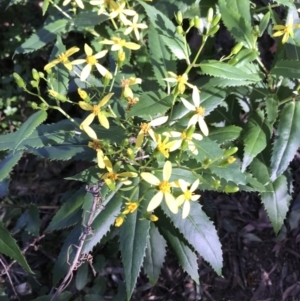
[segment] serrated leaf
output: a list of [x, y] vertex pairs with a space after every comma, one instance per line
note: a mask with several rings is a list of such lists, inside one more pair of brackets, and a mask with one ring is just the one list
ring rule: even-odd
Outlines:
[[22, 156], [23, 152], [21, 151], [17, 151], [15, 152], [9, 152], [7, 156], [0, 162], [0, 181], [1, 181], [9, 176], [9, 174], [12, 169], [17, 163]]
[[99, 175], [98, 177], [99, 171], [99, 167], [97, 166], [93, 166], [91, 167], [86, 169], [79, 173], [69, 177], [64, 178], [67, 180], [73, 180], [80, 181], [86, 183], [97, 183], [99, 180]]
[[167, 71], [171, 71], [176, 73], [176, 62], [174, 61], [170, 52], [167, 48], [163, 40], [162, 36], [158, 34], [157, 29], [150, 23], [148, 31], [148, 42], [152, 67], [157, 81], [162, 87], [166, 87], [166, 82], [162, 79], [168, 77]]
[[[291, 197], [288, 193], [287, 181], [285, 176], [281, 175], [273, 183], [269, 182], [266, 186], [266, 192], [261, 192], [261, 198], [265, 208], [267, 212], [273, 227], [275, 234], [277, 234], [281, 228], [289, 208]], [[257, 158], [252, 161], [251, 168], [253, 174], [261, 183], [265, 183], [269, 178], [269, 174], [267, 166]]]
[[[137, 210], [132, 213], [127, 215], [126, 219], [120, 230], [120, 248], [124, 269], [125, 281], [127, 296], [127, 300], [130, 300], [132, 293], [136, 283], [137, 278], [141, 269], [147, 245], [147, 238], [149, 234], [150, 221], [144, 218], [143, 212], [141, 210]], [[139, 199], [140, 190], [136, 190], [135, 196], [133, 196], [133, 199]]]
[[157, 30], [159, 34], [162, 38], [165, 44], [171, 51], [179, 60], [186, 58], [184, 41], [180, 35], [176, 31], [175, 26], [170, 19], [169, 19], [162, 13], [154, 7], [144, 2], [139, 0], [139, 4], [144, 8], [149, 19], [152, 24]]
[[105, 236], [110, 229], [110, 227], [114, 224], [116, 217], [120, 212], [122, 204], [122, 198], [118, 195], [114, 195], [115, 191], [110, 193], [115, 196], [111, 199], [110, 197], [104, 198], [111, 200], [107, 204], [104, 203], [105, 208], [98, 215], [93, 222], [91, 226], [93, 229], [93, 237], [86, 241], [83, 247], [83, 252], [88, 253], [92, 250], [95, 245], [99, 243], [101, 239]]
[[17, 261], [27, 272], [34, 274], [30, 267], [29, 266], [24, 256], [16, 243], [15, 239], [13, 238], [9, 232], [4, 226], [1, 221], [0, 223], [0, 253], [4, 254], [12, 259]]
[[249, 85], [249, 81], [247, 80], [237, 80], [221, 78], [214, 78], [207, 76], [202, 76], [198, 82], [199, 82], [199, 87], [202, 87], [208, 89], [218, 87], [223, 88], [228, 87], [245, 86]]
[[273, 74], [279, 76], [290, 78], [295, 78], [299, 79], [300, 77], [300, 61], [296, 60], [278, 60], [270, 72], [270, 74]]
[[80, 222], [82, 213], [81, 208], [82, 204], [83, 204], [86, 193], [87, 193], [85, 189], [82, 187], [73, 194], [68, 197], [68, 198], [55, 215], [46, 229], [45, 232], [48, 232], [65, 228], [72, 226], [77, 223]]
[[245, 146], [244, 149], [244, 154], [242, 166], [242, 171], [245, 171], [248, 165], [252, 162], [253, 158], [257, 156], [260, 152], [264, 150], [267, 145], [267, 141], [269, 140], [270, 132], [269, 128], [266, 124], [264, 117], [264, 111], [257, 111], [252, 114], [249, 119], [244, 130], [243, 135], [243, 142]]
[[212, 141], [210, 138], [206, 137], [204, 137], [201, 141], [195, 140], [193, 141], [196, 146], [198, 150], [198, 154], [196, 155], [192, 154], [192, 155], [198, 162], [202, 162], [206, 159], [210, 159], [214, 160], [217, 157], [221, 157], [223, 153], [223, 151], [216, 142]]
[[277, 96], [272, 94], [267, 96], [266, 96], [265, 100], [266, 106], [267, 120], [272, 124], [276, 121], [278, 114], [278, 109], [279, 101]]
[[39, 125], [46, 120], [47, 116], [47, 112], [43, 110], [38, 111], [32, 115], [24, 122], [16, 133], [16, 135], [15, 139], [16, 139], [15, 143], [14, 152], [22, 142], [24, 140], [35, 130], [38, 126]]
[[102, 14], [98, 15], [98, 12], [86, 11], [80, 11], [72, 20], [72, 26], [74, 26], [77, 30], [80, 29], [80, 30], [86, 27], [93, 27], [102, 23], [108, 20], [109, 20], [109, 16], [104, 14]]
[[286, 104], [283, 108], [280, 114], [280, 118], [277, 133], [277, 137], [274, 142], [271, 160], [271, 180], [273, 181], [287, 169], [288, 165], [295, 155], [297, 150], [300, 145], [300, 139], [299, 141], [300, 133], [299, 121], [300, 119], [300, 101], [295, 102], [293, 101]]
[[181, 207], [179, 209], [179, 213], [175, 215], [168, 208], [163, 201], [161, 206], [164, 211], [174, 224], [184, 236], [185, 238], [206, 261], [209, 262], [212, 267], [218, 275], [221, 275], [221, 272], [223, 264], [221, 245], [214, 225], [209, 219], [202, 209], [200, 204], [196, 202], [190, 202], [191, 208], [190, 213], [186, 219], [182, 219]]
[[250, 1], [248, 0], [225, 0], [226, 2], [226, 6], [238, 13], [241, 16], [250, 24], [251, 23], [250, 6]]
[[144, 270], [148, 277], [151, 285], [155, 285], [159, 277], [161, 269], [163, 266], [164, 259], [166, 254], [166, 242], [164, 238], [160, 234], [158, 230], [152, 222], [150, 225], [149, 236], [147, 240], [147, 246], [145, 254], [145, 259], [143, 265]]
[[234, 60], [236, 60], [236, 61], [233, 65], [238, 68], [245, 66], [253, 61], [259, 56], [259, 52], [257, 50], [251, 49], [242, 49], [239, 53], [234, 56]]
[[258, 75], [253, 73], [249, 74], [243, 71], [239, 68], [228, 64], [229, 63], [225, 63], [214, 60], [210, 60], [200, 63], [199, 65], [204, 74], [206, 74], [212, 76], [218, 77], [235, 80], [247, 80], [253, 82], [257, 82], [261, 80], [259, 76]]
[[210, 130], [209, 136], [210, 140], [217, 142], [218, 144], [222, 144], [228, 141], [232, 141], [238, 138], [239, 137], [242, 130], [242, 128], [234, 125], [229, 125], [229, 126], [214, 128]]
[[281, 4], [290, 8], [296, 10], [296, 8], [293, 2], [294, 1], [288, 0], [275, 0], [275, 2], [278, 2], [276, 3]]
[[146, 119], [149, 119], [151, 115], [152, 116], [158, 114], [158, 113], [163, 114], [172, 106], [172, 103], [173, 97], [170, 95], [162, 97], [161, 98], [161, 94], [153, 92], [144, 92], [140, 97], [140, 99], [138, 103], [134, 105], [132, 109], [129, 111], [128, 116], [140, 116]]
[[32, 34], [30, 38], [26, 40], [23, 44], [16, 49], [15, 54], [25, 53], [29, 53], [39, 49], [46, 45], [47, 43], [51, 42], [56, 39], [57, 35], [62, 33], [65, 32], [66, 26], [68, 24], [68, 20], [66, 19], [60, 19], [51, 22], [47, 24], [36, 32], [37, 33]]
[[219, 6], [220, 12], [222, 16], [222, 20], [229, 31], [238, 42], [242, 42], [247, 48], [254, 49], [256, 48], [256, 40], [252, 31], [251, 24], [236, 11], [232, 7], [228, 6], [228, 2], [225, 0], [219, 0]]
[[[156, 222], [159, 227], [159, 230], [165, 238], [175, 254], [181, 266], [191, 277], [199, 285], [199, 279], [198, 268], [197, 257], [194, 251], [192, 251], [188, 245], [183, 240], [174, 228], [174, 225], [170, 221], [164, 214], [159, 214], [159, 220]], [[162, 210], [156, 210], [159, 212]]]

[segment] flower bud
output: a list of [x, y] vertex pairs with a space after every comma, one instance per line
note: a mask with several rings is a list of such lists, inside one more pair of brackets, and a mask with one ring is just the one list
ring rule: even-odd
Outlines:
[[235, 55], [236, 54], [242, 49], [243, 45], [243, 43], [239, 42], [241, 43], [236, 44], [231, 51], [231, 55]]
[[65, 102], [67, 100], [66, 96], [62, 95], [57, 92], [53, 90], [49, 89], [48, 92], [50, 96], [63, 102]]
[[221, 14], [218, 14], [213, 18], [212, 23], [212, 27], [218, 25], [220, 21], [221, 18]]
[[212, 7], [210, 7], [208, 11], [207, 18], [207, 22], [210, 23], [213, 21], [213, 16], [214, 12]]
[[178, 11], [176, 15], [175, 13], [175, 18], [178, 24], [181, 25], [183, 21], [183, 16], [181, 11]]
[[40, 77], [38, 71], [37, 70], [33, 68], [32, 71], [32, 76], [34, 80], [39, 81]]
[[189, 23], [190, 27], [194, 27], [195, 25], [195, 23], [194, 18], [192, 19], [190, 19]]
[[194, 19], [194, 27], [198, 29], [201, 27], [201, 19], [197, 16], [195, 16]]
[[224, 151], [223, 155], [224, 157], [228, 157], [234, 154], [238, 151], [238, 148], [237, 147], [234, 147], [230, 148]]
[[36, 102], [31, 102], [30, 106], [31, 106], [32, 109], [38, 109], [38, 106]]
[[33, 85], [31, 86], [35, 88], [39, 86], [38, 85], [37, 81], [33, 80], [31, 82], [30, 80], [30, 84]]
[[211, 164], [212, 160], [210, 158], [206, 158], [203, 162], [202, 164], [202, 168], [207, 169], [205, 168], [209, 168], [207, 167]]
[[188, 141], [187, 140], [183, 140], [181, 145], [181, 149], [184, 150], [188, 148]]
[[17, 84], [20, 88], [25, 88], [26, 86], [25, 82], [24, 81], [20, 76], [20, 75], [15, 72], [14, 71], [13, 76]]
[[150, 220], [153, 222], [155, 222], [159, 219], [156, 215], [152, 214], [150, 216]]
[[108, 86], [111, 79], [112, 79], [112, 75], [111, 72], [107, 72], [103, 78], [102, 79], [103, 86], [106, 87]]
[[213, 183], [213, 188], [218, 189], [220, 187], [221, 183], [221, 182], [222, 181], [218, 180], [215, 179]]
[[195, 127], [196, 129], [195, 125], [192, 125], [187, 129], [186, 134], [187, 139], [190, 139], [194, 133], [195, 131]]
[[234, 193], [239, 191], [239, 188], [236, 186], [226, 185], [228, 186], [225, 186], [224, 192], [227, 193]]
[[215, 26], [210, 28], [207, 34], [210, 35], [215, 35], [213, 34], [217, 33], [218, 29], [219, 31], [220, 26], [218, 25]]
[[117, 217], [115, 221], [115, 226], [118, 227], [119, 227], [123, 224], [124, 220], [124, 216], [121, 215]]
[[83, 90], [79, 88], [78, 87], [77, 91], [81, 99], [86, 100], [88, 97], [88, 93], [87, 95], [86, 91]]
[[176, 28], [176, 32], [181, 35], [182, 35], [184, 31], [181, 25], [178, 25]]
[[48, 109], [48, 105], [44, 103], [41, 103], [39, 107], [40, 109], [47, 110]]
[[121, 50], [121, 51], [118, 52], [118, 67], [121, 68], [123, 64], [123, 63], [125, 60], [126, 56], [125, 52]]
[[134, 153], [132, 149], [130, 148], [127, 149], [127, 154], [130, 159], [133, 160], [134, 158]]
[[38, 72], [39, 76], [39, 77], [44, 79], [45, 77], [44, 73], [42, 72]]

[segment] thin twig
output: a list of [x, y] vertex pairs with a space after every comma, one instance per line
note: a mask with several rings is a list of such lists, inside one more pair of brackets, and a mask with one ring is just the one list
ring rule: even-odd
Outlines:
[[[10, 204], [0, 204], [0, 208], [8, 207], [11, 208], [21, 208], [25, 209], [30, 208], [31, 205], [26, 205]], [[43, 206], [37, 206], [38, 209], [44, 209], [51, 210], [55, 210], [60, 208], [60, 206], [49, 206], [43, 205], [45, 206], [41, 205]]]

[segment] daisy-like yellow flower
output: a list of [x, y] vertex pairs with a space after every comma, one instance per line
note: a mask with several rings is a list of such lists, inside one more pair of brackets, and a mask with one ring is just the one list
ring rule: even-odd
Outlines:
[[136, 12], [133, 10], [127, 9], [125, 8], [126, 4], [126, 2], [125, 1], [119, 4], [114, 1], [110, 1], [110, 5], [111, 13], [108, 15], [113, 19], [119, 16], [119, 20], [125, 25], [127, 25], [129, 21], [126, 17], [127, 16], [132, 16], [136, 15]]
[[293, 25], [293, 16], [291, 15], [288, 20], [286, 24], [287, 25], [277, 25], [273, 26], [273, 30], [274, 30], [278, 31], [276, 32], [271, 36], [274, 37], [278, 37], [283, 35], [282, 44], [284, 44], [288, 41], [289, 37], [294, 37], [294, 33], [293, 30], [299, 28], [300, 28], [300, 24]]
[[168, 73], [171, 77], [163, 79], [166, 81], [172, 83], [177, 83], [177, 88], [179, 93], [182, 94], [184, 93], [186, 87], [185, 87], [186, 85], [191, 88], [195, 87], [189, 83], [188, 82], [188, 75], [184, 73], [185, 74], [180, 75], [176, 75], [175, 73], [169, 71]]
[[99, 105], [92, 105], [83, 101], [79, 101], [79, 105], [82, 109], [87, 111], [91, 111], [91, 114], [88, 115], [85, 120], [81, 123], [80, 128], [83, 129], [90, 125], [93, 121], [96, 116], [98, 116], [99, 121], [102, 126], [107, 129], [109, 128], [109, 122], [105, 114], [101, 109], [110, 99], [114, 93], [110, 93], [104, 97], [98, 104]]
[[119, 51], [123, 52], [123, 47], [124, 47], [131, 50], [136, 50], [140, 49], [141, 46], [138, 44], [131, 42], [127, 42], [126, 40], [116, 37], [112, 37], [111, 40], [105, 39], [99, 43], [101, 44], [112, 45], [111, 47], [111, 51]]
[[200, 98], [199, 93], [197, 87], [194, 86], [193, 89], [192, 99], [193, 99], [194, 106], [188, 102], [188, 101], [181, 97], [181, 100], [184, 105], [188, 110], [192, 111], [196, 112], [195, 113], [189, 121], [188, 126], [189, 128], [191, 125], [195, 125], [198, 122], [200, 128], [202, 132], [205, 136], [208, 136], [209, 132], [207, 125], [204, 119], [205, 109], [206, 108], [201, 107], [200, 104]]
[[73, 68], [71, 62], [69, 61], [69, 57], [80, 50], [78, 47], [72, 47], [64, 53], [62, 53], [55, 59], [47, 64], [44, 68], [45, 72], [46, 71], [52, 68], [58, 64], [61, 63], [69, 70], [73, 70], [71, 69]]
[[141, 176], [144, 180], [152, 185], [157, 186], [158, 192], [154, 195], [149, 204], [147, 208], [147, 211], [151, 212], [152, 211], [160, 205], [163, 199], [164, 198], [168, 207], [172, 213], [176, 214], [178, 211], [178, 207], [175, 198], [171, 193], [171, 188], [176, 186], [177, 185], [173, 182], [169, 182], [172, 172], [172, 165], [170, 161], [166, 161], [163, 168], [163, 180], [158, 179], [156, 176], [151, 173], [145, 172], [141, 173]]
[[91, 73], [93, 66], [96, 66], [97, 69], [102, 76], [106, 76], [105, 75], [110, 72], [104, 67], [100, 64], [99, 64], [97, 59], [101, 58], [105, 56], [108, 50], [104, 50], [97, 53], [93, 55], [93, 51], [91, 47], [85, 43], [84, 48], [86, 54], [86, 58], [84, 59], [78, 59], [71, 62], [72, 65], [79, 65], [85, 63], [87, 64], [82, 70], [80, 78], [81, 81], [85, 81]]
[[138, 202], [127, 202], [125, 203], [126, 207], [125, 210], [121, 213], [126, 214], [132, 213], [138, 208], [139, 204]]
[[151, 133], [153, 136], [154, 134], [152, 127], [158, 126], [163, 124], [168, 120], [168, 116], [161, 116], [163, 117], [159, 117], [153, 120], [148, 123], [141, 123], [140, 127], [141, 129], [138, 134], [136, 141], [136, 148], [140, 148], [143, 142], [145, 136], [149, 135]]
[[122, 93], [122, 97], [129, 98], [133, 98], [133, 93], [130, 87], [128, 87], [137, 84], [141, 84], [142, 81], [141, 78], [137, 78], [131, 77], [128, 79], [121, 79]]
[[192, 139], [198, 140], [199, 141], [203, 139], [203, 137], [201, 134], [195, 133], [194, 133], [189, 136], [187, 134], [187, 130], [182, 131], [184, 132], [179, 132], [175, 131], [167, 132], [163, 133], [163, 135], [171, 138], [180, 138], [177, 140], [175, 140], [176, 143], [174, 147], [177, 149], [181, 147], [186, 143], [189, 150], [195, 155], [199, 154], [198, 153], [198, 150]]
[[139, 17], [137, 13], [133, 18], [132, 22], [128, 20], [128, 23], [125, 25], [129, 27], [125, 30], [124, 34], [127, 35], [134, 31], [135, 35], [137, 40], [140, 40], [140, 36], [139, 29], [145, 29], [149, 27], [145, 24], [141, 23], [137, 23]]
[[88, 147], [93, 148], [97, 153], [97, 161], [99, 168], [104, 169], [105, 167], [104, 159], [104, 155], [103, 151], [101, 147], [101, 143], [100, 140], [96, 139], [93, 139], [93, 141], [91, 141], [88, 143]]
[[155, 141], [157, 145], [156, 147], [159, 152], [163, 154], [165, 158], [169, 158], [169, 152], [170, 152], [174, 151], [180, 147], [181, 146], [177, 144], [176, 141], [170, 141], [169, 143], [169, 137], [166, 137], [163, 141], [162, 139], [162, 135], [154, 133], [155, 132], [149, 132], [149, 134], [154, 141]]
[[[83, 0], [74, 0], [77, 5], [79, 8], [84, 9], [84, 5], [82, 1]], [[65, 6], [69, 4], [72, 0], [65, 0], [62, 5]]]
[[178, 182], [181, 189], [183, 193], [176, 198], [177, 205], [178, 207], [182, 205], [183, 203], [182, 218], [184, 219], [187, 217], [190, 211], [190, 201], [195, 201], [199, 199], [200, 197], [200, 195], [195, 195], [194, 192], [197, 188], [199, 184], [199, 180], [198, 179], [191, 185], [190, 189], [188, 189], [189, 183], [181, 179], [179, 179]]
[[122, 182], [125, 185], [130, 185], [132, 182], [127, 178], [133, 178], [137, 177], [137, 173], [133, 172], [125, 172], [117, 173], [116, 168], [116, 166], [113, 168], [111, 161], [105, 155], [104, 160], [104, 162], [107, 170], [109, 171], [100, 177], [105, 181], [105, 182], [108, 187], [112, 190], [115, 190], [116, 187], [115, 186], [116, 181]]

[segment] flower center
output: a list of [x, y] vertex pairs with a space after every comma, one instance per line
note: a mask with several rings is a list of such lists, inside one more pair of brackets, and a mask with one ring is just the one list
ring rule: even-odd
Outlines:
[[94, 115], [98, 115], [100, 111], [99, 105], [94, 105], [92, 111], [92, 112]]
[[68, 56], [64, 53], [63, 53], [58, 56], [58, 60], [62, 63], [64, 63], [68, 62]]
[[130, 85], [130, 79], [121, 79], [121, 85], [122, 87], [126, 87]]
[[157, 148], [159, 151], [160, 152], [167, 158], [169, 157], [169, 152], [168, 147], [167, 149], [165, 143], [159, 143], [157, 146]]
[[151, 128], [151, 126], [147, 123], [141, 123], [140, 127], [141, 129], [144, 133], [145, 134], [149, 133], [148, 132]]
[[97, 60], [94, 56], [87, 56], [86, 59], [87, 64], [91, 65], [95, 65], [98, 61]]
[[190, 190], [188, 190], [184, 192], [184, 196], [185, 200], [191, 200], [191, 198], [193, 194]]
[[117, 174], [113, 172], [109, 172], [107, 175], [107, 178], [111, 179], [113, 181], [117, 180], [118, 176]]
[[88, 143], [88, 145], [91, 149], [92, 148], [97, 151], [101, 150], [101, 145], [100, 141], [96, 140], [93, 141]]
[[196, 107], [195, 110], [197, 115], [202, 116], [204, 116], [205, 112], [205, 108], [204, 108], [200, 106], [201, 107]]
[[186, 131], [183, 131], [181, 134], [181, 139], [183, 140], [187, 138]]
[[170, 193], [171, 189], [171, 187], [170, 183], [166, 181], [162, 181], [158, 186], [159, 190], [163, 193]]

